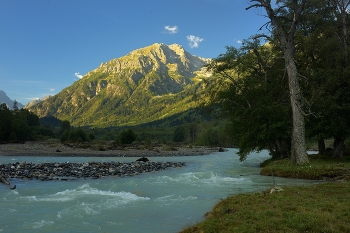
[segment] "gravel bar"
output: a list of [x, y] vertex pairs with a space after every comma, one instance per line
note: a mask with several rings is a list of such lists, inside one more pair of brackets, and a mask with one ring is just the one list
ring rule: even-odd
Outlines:
[[127, 177], [141, 174], [147, 172], [154, 172], [172, 168], [182, 167], [187, 164], [184, 162], [154, 162], [148, 161], [144, 162], [138, 161], [129, 163], [121, 162], [97, 162], [75, 163], [66, 162], [60, 163], [42, 163], [38, 164], [25, 162], [19, 163], [0, 164], [0, 175], [6, 179], [10, 178], [27, 179], [31, 180], [33, 179], [45, 181], [56, 180], [73, 180], [83, 178], [89, 178], [96, 179], [110, 176], [123, 177]]

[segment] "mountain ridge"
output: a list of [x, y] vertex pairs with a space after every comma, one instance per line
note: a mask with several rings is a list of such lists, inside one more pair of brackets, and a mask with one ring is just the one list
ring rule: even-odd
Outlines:
[[132, 51], [125, 56], [102, 63], [95, 69], [85, 74], [82, 78], [60, 92], [28, 109], [41, 117], [48, 116], [54, 116], [62, 120], [68, 120], [75, 126], [94, 126], [102, 127], [113, 126], [136, 125], [158, 120], [196, 107], [196, 103], [192, 99], [192, 94], [202, 88], [201, 78], [209, 75], [203, 68], [210, 59], [203, 58], [191, 55], [179, 44], [166, 45], [160, 42], [149, 46]]
[[[13, 110], [13, 106], [15, 101], [10, 99], [5, 92], [6, 91], [0, 90], [0, 104], [5, 103], [10, 110]], [[17, 107], [20, 109], [24, 107], [24, 105], [18, 102], [17, 103]]]
[[35, 105], [41, 102], [50, 97], [50, 95], [45, 96], [44, 98], [40, 99], [41, 98], [33, 100], [27, 103], [27, 104], [23, 107], [27, 109], [34, 106]]

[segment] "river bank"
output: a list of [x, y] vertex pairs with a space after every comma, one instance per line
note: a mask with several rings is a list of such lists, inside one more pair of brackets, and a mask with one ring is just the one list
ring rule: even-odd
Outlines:
[[151, 147], [135, 146], [118, 147], [109, 145], [94, 145], [89, 147], [77, 144], [65, 144], [54, 142], [34, 142], [16, 143], [0, 144], [0, 156], [41, 156], [74, 157], [162, 157], [185, 156], [197, 156], [210, 154], [219, 151], [220, 148], [212, 147], [190, 147], [178, 146], [169, 147], [160, 145]]
[[[309, 186], [281, 187], [274, 184], [268, 189], [258, 193], [248, 194], [240, 194], [229, 197], [221, 201], [209, 212], [205, 215], [206, 219], [199, 223], [183, 230], [182, 233], [217, 232], [328, 232], [350, 232], [350, 225], [348, 222], [348, 207], [350, 204], [350, 157], [338, 158], [334, 158], [328, 155], [322, 155], [315, 154], [309, 155], [310, 163], [306, 165], [296, 166], [286, 159], [269, 159], [264, 161], [261, 166], [260, 174], [265, 176], [280, 177], [284, 177], [290, 179], [296, 178], [300, 180], [320, 180], [319, 184]], [[270, 217], [266, 221], [266, 216]]]
[[350, 232], [348, 207], [350, 204], [350, 183], [333, 182], [307, 186], [284, 187], [282, 191], [271, 194], [264, 192], [249, 194], [239, 194], [225, 199], [216, 204], [212, 211], [207, 213], [205, 221], [184, 229], [181, 233], [227, 232], [273, 232], [277, 233], [282, 232]]

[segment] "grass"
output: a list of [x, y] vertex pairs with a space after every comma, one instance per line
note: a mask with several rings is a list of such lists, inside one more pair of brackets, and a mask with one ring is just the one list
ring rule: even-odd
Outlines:
[[280, 192], [275, 192], [271, 194], [267, 192], [248, 194], [242, 194], [228, 198], [217, 204], [211, 212], [207, 214], [206, 220], [194, 226], [188, 228], [182, 231], [183, 233], [208, 232], [313, 232], [350, 232], [350, 213], [349, 209], [350, 203], [350, 183], [337, 183], [333, 182], [310, 186], [303, 186], [289, 187]]
[[301, 166], [296, 166], [291, 163], [289, 159], [277, 160], [271, 159], [266, 161], [262, 164], [262, 168], [260, 172], [261, 175], [276, 176], [290, 178], [295, 178], [317, 180], [350, 180], [350, 157], [338, 158], [333, 158], [326, 155], [322, 156], [318, 155], [310, 155], [310, 164]]
[[310, 165], [300, 166], [292, 165], [289, 160], [267, 160], [262, 165], [261, 174], [293, 178], [316, 179], [320, 179], [332, 181], [325, 183], [309, 186], [303, 186], [287, 187], [279, 192], [274, 192], [270, 194], [270, 190], [252, 194], [242, 194], [226, 198], [217, 204], [212, 211], [206, 214], [206, 219], [202, 222], [184, 229], [181, 233], [232, 232], [350, 232], [350, 162], [350, 158], [336, 159], [328, 156], [310, 155]]

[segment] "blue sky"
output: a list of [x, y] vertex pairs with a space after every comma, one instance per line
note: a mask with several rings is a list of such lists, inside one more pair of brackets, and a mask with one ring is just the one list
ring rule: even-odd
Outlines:
[[126, 55], [133, 50], [156, 43], [172, 44], [176, 43], [181, 45], [191, 54], [207, 58], [217, 57], [221, 53], [225, 53], [225, 46], [230, 45], [239, 47], [239, 42], [257, 33], [260, 27], [267, 21], [262, 10], [254, 9], [248, 11], [244, 10], [249, 4], [249, 0], [34, 0], [0, 0], [0, 90], [5, 91], [10, 98], [24, 104], [34, 99], [56, 94], [79, 79], [79, 74], [83, 75], [96, 68], [103, 62]]

